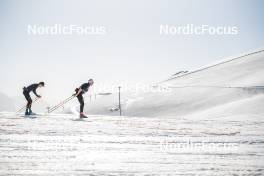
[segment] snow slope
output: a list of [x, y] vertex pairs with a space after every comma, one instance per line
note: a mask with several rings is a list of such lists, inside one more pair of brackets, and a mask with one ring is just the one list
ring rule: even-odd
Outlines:
[[[141, 93], [128, 93], [122, 94], [122, 98], [123, 114], [129, 116], [159, 117], [190, 118], [231, 118], [231, 116], [235, 118], [262, 118], [264, 115], [264, 91], [264, 51], [260, 51], [248, 54], [235, 58], [234, 58], [194, 71], [179, 76], [165, 81], [157, 85], [160, 86], [167, 86], [170, 91]], [[118, 104], [118, 98], [116, 94], [114, 94], [107, 97], [99, 99], [90, 103], [89, 101], [86, 107], [86, 112], [94, 114], [103, 114], [118, 115], [118, 112], [110, 112], [108, 109]]]

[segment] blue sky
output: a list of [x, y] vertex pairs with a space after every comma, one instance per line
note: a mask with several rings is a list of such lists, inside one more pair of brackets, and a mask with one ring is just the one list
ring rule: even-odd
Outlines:
[[[180, 70], [191, 70], [227, 57], [263, 47], [264, 43], [263, 33], [264, 29], [263, 11], [264, 1], [260, 0], [181, 0], [99, 0], [95, 1], [89, 0], [85, 1], [81, 0], [47, 0], [43, 1], [27, 0], [0, 0], [0, 58], [1, 62], [0, 77], [1, 84], [0, 91], [11, 96], [21, 95], [21, 87], [28, 84], [42, 80], [47, 83], [47, 93], [51, 96], [65, 96], [81, 83], [86, 81], [90, 78], [94, 78], [97, 83], [117, 84], [122, 82], [137, 83], [135, 82], [148, 83], [162, 80]], [[100, 36], [65, 36], [61, 35], [49, 36], [33, 36], [27, 34], [27, 25], [52, 25], [57, 24], [68, 25], [72, 24], [81, 26], [94, 25], [103, 25], [106, 29], [106, 35]], [[164, 36], [159, 34], [159, 27], [162, 23], [176, 26], [188, 24], [218, 26], [237, 26], [239, 30], [238, 35], [188, 35]]]

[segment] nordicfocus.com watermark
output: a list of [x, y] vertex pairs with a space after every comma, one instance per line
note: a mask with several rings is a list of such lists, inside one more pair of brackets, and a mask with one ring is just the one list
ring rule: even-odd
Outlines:
[[188, 24], [184, 25], [170, 25], [164, 24], [166, 25], [161, 24], [159, 30], [160, 28], [160, 35], [237, 35], [239, 32], [239, 28], [236, 26], [219, 26], [201, 25]]
[[55, 24], [53, 25], [29, 25], [31, 24], [27, 25], [27, 34], [30, 35], [85, 35], [104, 35], [107, 33], [106, 28], [105, 26], [101, 25], [95, 25], [81, 26], [72, 24], [70, 25]]
[[217, 138], [216, 139], [210, 138], [197, 141], [189, 139], [168, 137], [169, 138], [166, 138], [162, 141], [160, 141], [160, 150], [164, 152], [181, 152], [179, 153], [186, 152], [208, 152], [206, 153], [214, 152], [212, 153], [219, 152], [226, 152], [230, 153], [231, 152], [235, 152], [239, 151], [240, 147], [240, 143], [234, 142], [233, 143], [228, 141], [227, 142]]

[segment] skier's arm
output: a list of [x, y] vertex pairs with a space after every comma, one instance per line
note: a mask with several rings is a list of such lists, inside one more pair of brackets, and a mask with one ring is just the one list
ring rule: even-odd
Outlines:
[[39, 98], [41, 98], [41, 96], [36, 93], [36, 89], [33, 89], [33, 93]]
[[81, 86], [78, 90], [78, 91], [75, 96], [78, 96], [82, 91]]

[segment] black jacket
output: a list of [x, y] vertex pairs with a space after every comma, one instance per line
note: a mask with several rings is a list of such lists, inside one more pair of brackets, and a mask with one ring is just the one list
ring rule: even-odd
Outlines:
[[90, 84], [89, 83], [85, 83], [83, 84], [78, 88], [75, 89], [76, 93], [80, 90], [78, 89], [82, 89], [82, 92], [79, 94], [84, 94], [85, 93], [89, 90]]
[[32, 84], [27, 87], [24, 87], [23, 90], [28, 92], [29, 93], [32, 91], [36, 96], [40, 96], [36, 93], [36, 89], [37, 89], [39, 84]]

